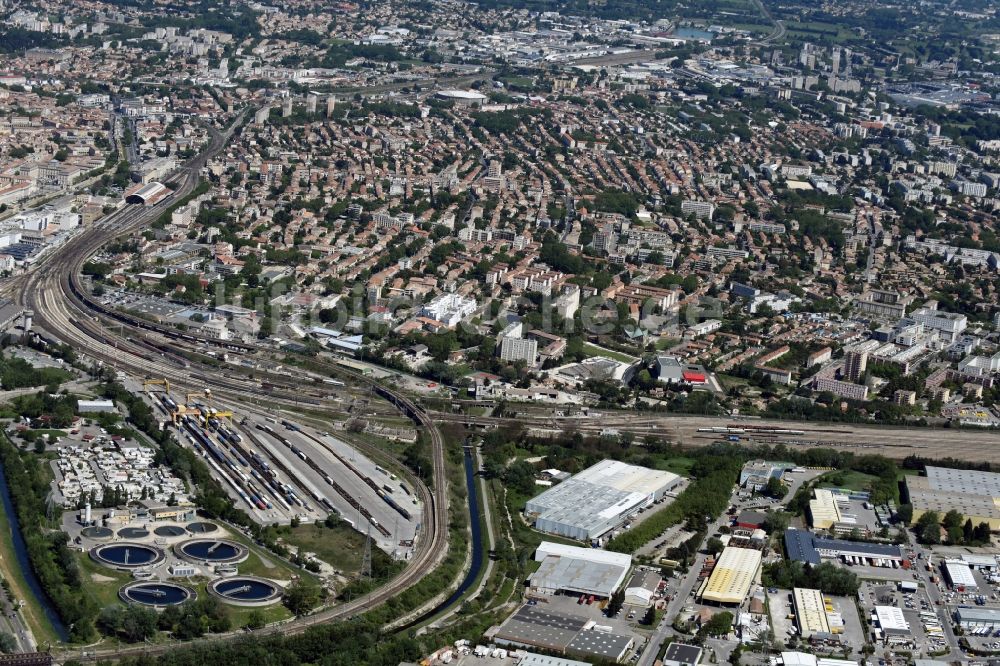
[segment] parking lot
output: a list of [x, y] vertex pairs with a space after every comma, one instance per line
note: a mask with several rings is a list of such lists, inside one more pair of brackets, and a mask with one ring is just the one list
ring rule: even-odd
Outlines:
[[931, 601], [925, 588], [920, 584], [916, 592], [900, 591], [898, 583], [891, 581], [869, 581], [864, 582], [860, 591], [863, 606], [867, 615], [873, 613], [875, 606], [891, 606], [901, 609], [908, 626], [908, 633], [884, 638], [883, 644], [927, 656], [947, 651], [949, 647], [936, 606]]
[[[844, 646], [854, 651], [866, 643], [866, 630], [857, 612], [857, 608], [853, 599], [848, 597], [824, 595], [825, 598], [830, 600], [834, 611], [827, 614], [832, 628], [837, 624], [836, 618], [839, 617], [842, 623], [839, 627], [840, 631], [835, 640], [816, 642], [819, 649], [839, 652]], [[791, 645], [801, 641], [796, 626], [792, 591], [769, 588], [768, 593], [768, 603], [775, 640]]]

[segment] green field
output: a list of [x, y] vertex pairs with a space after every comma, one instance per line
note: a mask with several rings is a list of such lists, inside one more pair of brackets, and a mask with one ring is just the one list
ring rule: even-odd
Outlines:
[[613, 350], [598, 347], [589, 343], [585, 343], [582, 347], [584, 352], [589, 357], [598, 356], [602, 356], [625, 363], [631, 363], [638, 359], [635, 357]]
[[[360, 572], [364, 547], [365, 537], [343, 522], [332, 528], [314, 524], [303, 524], [282, 534], [281, 538], [286, 544], [297, 547], [310, 553], [347, 575], [353, 575]], [[377, 549], [373, 547], [373, 556]]]
[[857, 471], [847, 470], [824, 475], [824, 479], [816, 486], [821, 488], [836, 487], [859, 491], [867, 490], [877, 478], [877, 477]]

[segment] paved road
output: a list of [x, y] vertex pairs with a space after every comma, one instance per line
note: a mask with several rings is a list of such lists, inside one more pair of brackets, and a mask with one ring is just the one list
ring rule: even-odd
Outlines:
[[[636, 666], [651, 666], [658, 656], [664, 642], [671, 636], [681, 636], [672, 627], [673, 620], [681, 611], [683, 607], [694, 603], [693, 594], [698, 583], [698, 575], [704, 565], [707, 555], [703, 552], [698, 552], [695, 557], [695, 562], [677, 585], [671, 583], [668, 588], [672, 596], [668, 604], [662, 620], [649, 640]], [[708, 536], [717, 533], [722, 526], [729, 524], [730, 518], [725, 512], [708, 527]], [[741, 506], [735, 492], [730, 501], [739, 508]], [[718, 644], [715, 648], [721, 649], [722, 645]]]

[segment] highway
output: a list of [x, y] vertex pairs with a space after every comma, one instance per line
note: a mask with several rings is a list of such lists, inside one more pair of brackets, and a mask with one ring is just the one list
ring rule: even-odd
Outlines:
[[[299, 405], [304, 393], [294, 378], [281, 377], [281, 384], [288, 392], [263, 390], [257, 380], [220, 379], [217, 369], [185, 361], [172, 347], [157, 346], [148, 339], [158, 337], [126, 320], [115, 324], [116, 337], [94, 310], [100, 306], [82, 290], [79, 273], [84, 263], [108, 241], [137, 231], [157, 218], [170, 204], [184, 197], [195, 188], [201, 168], [220, 151], [247, 114], [242, 114], [225, 132], [211, 131], [212, 138], [204, 151], [181, 167], [167, 182], [177, 187], [168, 197], [152, 206], [128, 206], [80, 233], [46, 258], [30, 272], [10, 278], [0, 285], [0, 294], [17, 299], [20, 304], [34, 311], [36, 325], [82, 354], [139, 378], [166, 378], [179, 390], [202, 390], [206, 385], [205, 375], [212, 375], [213, 393], [231, 404], [245, 406], [246, 411], [255, 411], [254, 403], [263, 399], [273, 405]], [[406, 397], [367, 378], [337, 367], [336, 371], [370, 387], [380, 396], [390, 401], [428, 433], [435, 481], [433, 491], [419, 490], [426, 495], [419, 543], [408, 567], [385, 585], [364, 597], [261, 630], [257, 633], [295, 634], [310, 626], [355, 616], [382, 604], [421, 580], [442, 561], [448, 549], [448, 488], [446, 480], [443, 437], [426, 413]], [[84, 659], [91, 660], [159, 653], [173, 649], [176, 645], [140, 646], [88, 651]], [[202, 640], [223, 640], [243, 633], [211, 636]], [[60, 656], [80, 658], [78, 651]]]

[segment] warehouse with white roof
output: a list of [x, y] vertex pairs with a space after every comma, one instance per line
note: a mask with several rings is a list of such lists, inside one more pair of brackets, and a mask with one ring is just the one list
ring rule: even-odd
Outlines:
[[684, 480], [674, 473], [636, 466], [613, 460], [607, 460], [596, 464], [557, 485], [526, 503], [525, 514], [538, 530], [583, 541], [596, 539], [619, 526], [641, 509], [663, 499]]
[[973, 575], [969, 565], [965, 562], [960, 560], [945, 560], [942, 565], [943, 571], [948, 582], [954, 589], [961, 590], [975, 589], [978, 588], [978, 583]]
[[563, 592], [582, 595], [592, 595], [602, 598], [609, 598], [623, 583], [631, 567], [631, 556], [597, 549], [577, 547], [543, 541], [535, 552], [535, 560], [541, 563], [538, 570], [532, 574], [529, 580], [529, 591], [538, 595], [551, 595]]

